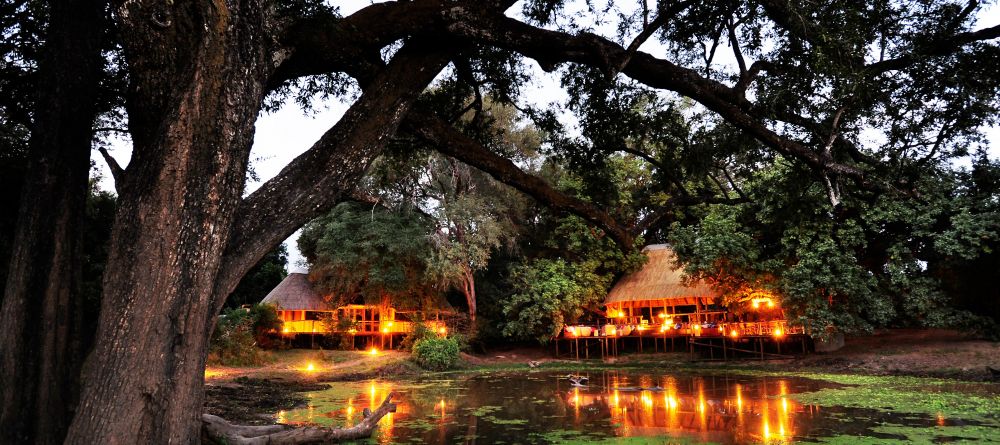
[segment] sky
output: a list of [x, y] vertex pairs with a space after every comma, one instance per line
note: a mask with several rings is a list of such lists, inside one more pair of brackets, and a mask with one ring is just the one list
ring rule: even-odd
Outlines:
[[[328, 129], [335, 124], [349, 107], [349, 103], [331, 100], [314, 103], [314, 109], [307, 112], [294, 103], [288, 103], [276, 112], [260, 114], [256, 123], [255, 139], [250, 160], [261, 181], [248, 181], [245, 194], [253, 193], [264, 182], [278, 174], [284, 166], [307, 149]], [[540, 105], [564, 101], [568, 95], [560, 88], [556, 74], [544, 73], [534, 62], [528, 61], [532, 74], [532, 83], [527, 86], [524, 95], [531, 103]], [[289, 253], [288, 272], [303, 272], [307, 266], [296, 245], [299, 231], [284, 241]], [[131, 155], [131, 144], [127, 139], [119, 138], [111, 141], [110, 153], [125, 167]], [[979, 15], [976, 29], [1000, 24], [1000, 3], [993, 3]], [[993, 127], [986, 130], [991, 158], [1000, 158], [1000, 128]], [[100, 187], [105, 190], [115, 190], [109, 170], [101, 158], [97, 162], [101, 177]], [[366, 1], [345, 0], [339, 5], [342, 14], [348, 15], [370, 3]], [[653, 54], [663, 53], [657, 42], [651, 40], [640, 48]], [[520, 3], [508, 10], [510, 16], [520, 10]], [[612, 35], [613, 29], [599, 29], [603, 35]], [[724, 57], [729, 54], [723, 47], [719, 53]]]

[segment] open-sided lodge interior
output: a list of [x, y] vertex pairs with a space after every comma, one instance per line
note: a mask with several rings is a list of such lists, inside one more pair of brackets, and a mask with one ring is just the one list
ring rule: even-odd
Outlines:
[[[335, 308], [318, 292], [314, 289], [305, 273], [291, 273], [260, 302], [274, 305], [282, 322], [282, 336], [293, 336], [304, 334], [348, 333], [354, 335], [363, 336], [404, 334], [410, 332], [416, 319], [425, 315], [418, 311], [399, 311], [387, 304], [383, 305], [349, 304]], [[441, 320], [440, 313], [431, 313], [432, 319], [423, 322], [435, 330], [447, 330], [446, 324]]]
[[801, 327], [789, 326], [779, 305], [771, 296], [761, 293], [752, 297], [740, 308], [721, 306], [719, 294], [704, 282], [684, 283], [682, 270], [673, 251], [667, 244], [649, 245], [643, 250], [649, 261], [639, 270], [620, 279], [609, 293], [605, 301], [606, 314], [598, 323], [567, 326], [562, 333], [563, 338], [653, 336], [717, 337], [757, 337], [764, 336], [779, 337], [804, 333]]

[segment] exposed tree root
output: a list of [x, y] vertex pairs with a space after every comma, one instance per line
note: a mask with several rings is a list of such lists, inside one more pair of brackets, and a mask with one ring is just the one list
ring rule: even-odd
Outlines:
[[204, 435], [216, 441], [232, 445], [284, 445], [333, 443], [370, 437], [381, 418], [387, 414], [396, 411], [396, 405], [390, 401], [396, 393], [389, 393], [381, 404], [375, 411], [370, 413], [366, 408], [363, 420], [351, 428], [332, 428], [310, 427], [295, 428], [283, 425], [250, 426], [234, 425], [217, 416], [206, 414], [202, 415]]

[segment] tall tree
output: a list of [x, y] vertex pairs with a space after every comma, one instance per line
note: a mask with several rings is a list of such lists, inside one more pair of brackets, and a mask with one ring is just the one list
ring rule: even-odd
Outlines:
[[[89, 157], [94, 125], [98, 112], [98, 95], [105, 62], [102, 54], [107, 2], [91, 0], [72, 0], [53, 4], [46, 8], [27, 2], [8, 4], [16, 13], [32, 15], [47, 14], [48, 22], [34, 86], [38, 94], [31, 103], [30, 122], [21, 121], [31, 132], [17, 218], [0, 316], [5, 321], [0, 329], [0, 380], [7, 382], [0, 391], [0, 442], [61, 443], [78, 400], [78, 374], [90, 340], [84, 329], [85, 302], [81, 290], [81, 255], [83, 244], [83, 224], [88, 189]], [[5, 115], [15, 110], [28, 114], [23, 108], [5, 107]]]
[[[373, 160], [400, 126], [438, 150], [525, 192], [557, 211], [578, 213], [626, 247], [649, 225], [623, 223], [600, 207], [565, 193], [453, 127], [451, 119], [414, 104], [419, 94], [451, 62], [458, 80], [472, 90], [495, 88], [494, 97], [517, 97], [526, 76], [519, 59], [523, 56], [550, 70], [561, 64], [599, 68], [610, 80], [624, 75], [645, 86], [683, 96], [774, 154], [806, 167], [811, 179], [825, 189], [832, 208], [841, 207], [845, 195], [867, 190], [908, 190], [924, 159], [952, 152], [976, 136], [980, 123], [995, 118], [998, 76], [994, 69], [1000, 28], [972, 29], [978, 5], [909, 1], [889, 8], [844, 3], [792, 5], [784, 2], [662, 3], [651, 17], [624, 13], [619, 35], [607, 37], [555, 25], [563, 1], [526, 1], [523, 20], [504, 15], [511, 2], [421, 0], [373, 4], [345, 18], [316, 2], [271, 2], [263, 0], [179, 2], [116, 1], [113, 5], [129, 81], [127, 108], [135, 156], [117, 180], [120, 197], [103, 285], [101, 315], [95, 346], [84, 367], [82, 396], [66, 439], [70, 443], [190, 443], [199, 441], [204, 357], [214, 318], [241, 277], [281, 240], [352, 193]], [[342, 73], [357, 79], [361, 92], [345, 115], [304, 154], [250, 196], [242, 197], [254, 121], [269, 92]], [[724, 35], [739, 65], [727, 70], [712, 61]], [[862, 147], [860, 136], [868, 123], [889, 135], [882, 147]], [[653, 35], [669, 45], [657, 56], [638, 49]], [[24, 326], [28, 315], [17, 312], [4, 320]], [[29, 252], [30, 244], [18, 237], [14, 251]], [[20, 387], [3, 393], [26, 401]], [[63, 63], [61, 74], [77, 71], [78, 65]], [[34, 263], [35, 254], [15, 264]]]

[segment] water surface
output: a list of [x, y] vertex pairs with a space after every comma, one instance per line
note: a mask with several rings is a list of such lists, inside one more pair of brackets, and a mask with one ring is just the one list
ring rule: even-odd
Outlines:
[[[667, 373], [604, 371], [579, 374], [588, 378], [586, 386], [574, 386], [564, 372], [474, 374], [444, 380], [336, 382], [330, 390], [307, 393], [308, 407], [276, 413], [278, 423], [350, 426], [359, 421], [365, 406], [374, 410], [391, 390], [397, 393], [397, 412], [384, 417], [373, 440], [379, 443], [509, 443], [711, 443], [726, 444], [814, 442], [838, 436], [866, 436], [871, 444], [886, 441], [907, 441], [906, 435], [894, 434], [887, 426], [932, 428], [936, 426], [972, 425], [976, 422], [934, 416], [865, 409], [808, 405], [796, 402], [790, 395], [839, 386], [830, 382], [790, 377], [705, 376]], [[958, 441], [963, 437], [936, 436], [934, 442]]]

